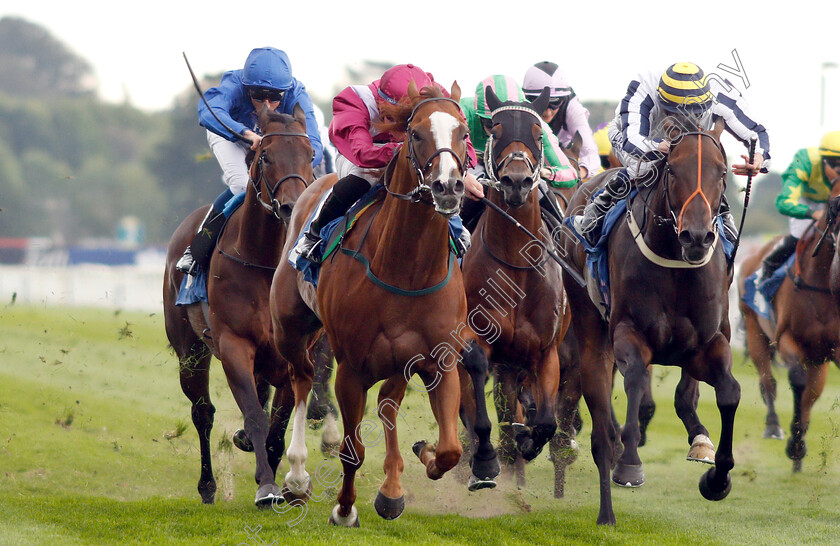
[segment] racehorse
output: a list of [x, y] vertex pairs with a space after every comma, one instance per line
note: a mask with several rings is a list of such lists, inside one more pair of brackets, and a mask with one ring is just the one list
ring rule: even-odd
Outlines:
[[[837, 217], [840, 207], [840, 177], [834, 169], [826, 166], [826, 173], [831, 181], [831, 193], [823, 214], [810, 231], [801, 237], [796, 253], [796, 261], [782, 282], [772, 302], [776, 321], [775, 330], [741, 299], [740, 309], [744, 317], [748, 351], [759, 372], [761, 390], [767, 409], [765, 437], [783, 437], [774, 405], [776, 394], [776, 384], [771, 368], [774, 351], [778, 351], [788, 370], [788, 376], [793, 395], [794, 408], [790, 435], [786, 448], [786, 454], [793, 462], [793, 471], [800, 471], [807, 450], [805, 437], [810, 421], [812, 407], [822, 392], [826, 382], [829, 359], [840, 365], [840, 300], [835, 299], [840, 292], [840, 262], [836, 250], [837, 231], [840, 226]], [[764, 257], [772, 247], [772, 242], [744, 261], [739, 278], [739, 290], [743, 296], [744, 279], [760, 268]]]
[[[666, 133], [673, 146], [668, 157], [654, 173], [652, 184], [637, 184], [637, 193], [628, 198], [628, 214], [610, 231], [608, 251], [610, 308], [604, 320], [585, 289], [578, 286], [563, 272], [581, 357], [581, 388], [593, 419], [592, 454], [599, 471], [600, 497], [599, 524], [614, 524], [609, 475], [613, 450], [611, 408], [613, 361], [623, 375], [627, 404], [626, 422], [620, 436], [625, 448], [616, 465], [612, 480], [619, 485], [639, 486], [645, 481], [637, 448], [640, 437], [639, 406], [651, 363], [679, 366], [692, 378], [714, 386], [722, 422], [720, 445], [715, 455], [716, 463], [700, 480], [700, 491], [705, 498], [716, 501], [726, 497], [731, 488], [733, 421], [740, 397], [740, 387], [732, 374], [727, 288], [730, 281], [727, 261], [714, 223], [725, 186], [726, 158], [718, 139], [724, 123], [718, 122], [712, 132], [695, 131], [679, 135], [674, 125]], [[592, 191], [613, 175], [608, 170], [581, 186], [570, 203], [572, 210], [582, 206]], [[581, 271], [586, 270], [584, 249], [568, 236], [563, 247]], [[701, 426], [698, 421], [690, 428], [689, 438]]]
[[[448, 243], [448, 218], [458, 212], [463, 194], [468, 131], [457, 102], [461, 91], [455, 83], [448, 99], [437, 87], [417, 91], [413, 82], [409, 85], [408, 100], [392, 105], [382, 103], [380, 115], [394, 122], [377, 124], [379, 130], [406, 134], [402, 148], [386, 168], [384, 179], [385, 198], [367, 209], [356, 219], [359, 227], [347, 233], [338, 251], [322, 263], [316, 292], [288, 263], [281, 264], [274, 276], [270, 301], [276, 345], [289, 361], [295, 398], [292, 440], [287, 453], [291, 468], [285, 482], [292, 495], [305, 500], [311, 488], [311, 479], [304, 467], [306, 461], [305, 426], [301, 416], [312, 379], [312, 367], [303, 351], [307, 340], [322, 322], [337, 360], [335, 392], [346, 433], [339, 452], [344, 468], [343, 482], [329, 520], [336, 525], [359, 526], [354, 478], [365, 457], [365, 443], [373, 436], [362, 421], [369, 387], [383, 379], [376, 410], [385, 427], [385, 478], [373, 506], [384, 519], [398, 518], [405, 506], [400, 478], [404, 465], [397, 443], [396, 418], [407, 387], [422, 389], [411, 376], [421, 375], [440, 432], [436, 447], [419, 441], [412, 449], [426, 467], [427, 477], [437, 480], [458, 463], [462, 453], [457, 424], [461, 389], [460, 368], [465, 368], [471, 378], [484, 378], [488, 363], [483, 350], [474, 341], [461, 274]], [[465, 413], [476, 416], [472, 423], [480, 444], [473, 462], [473, 472], [481, 478], [498, 471], [498, 461], [489, 439], [491, 425], [484, 406], [483, 382], [473, 389], [482, 393]], [[289, 251], [318, 200], [335, 180], [335, 176], [317, 181], [301, 197], [294, 211], [285, 251]]]
[[[492, 109], [492, 126], [485, 158], [485, 167], [489, 180], [488, 199], [497, 206], [507, 208], [512, 218], [533, 234], [541, 233], [542, 241], [534, 241], [515, 224], [490, 207], [486, 208], [474, 231], [472, 246], [464, 258], [462, 267], [469, 310], [483, 314], [492, 327], [477, 342], [488, 353], [495, 376], [494, 395], [500, 428], [499, 452], [503, 463], [512, 471], [520, 456], [528, 461], [534, 459], [556, 432], [555, 414], [560, 373], [557, 350], [571, 319], [566, 302], [559, 265], [549, 258], [542, 245], [553, 246], [549, 227], [544, 227], [539, 202], [540, 169], [543, 161], [542, 130], [539, 114], [547, 105], [549, 96], [547, 88], [534, 102], [501, 102], [489, 85], [486, 90], [487, 105]], [[573, 435], [571, 420], [566, 420], [569, 430], [564, 431], [570, 439]]]
[[[209, 443], [215, 409], [211, 402], [208, 381], [211, 355], [221, 360], [229, 385], [245, 421], [244, 433], [238, 432], [233, 441], [242, 449], [254, 449], [257, 463], [255, 477], [258, 487], [255, 499], [257, 505], [269, 504], [281, 494], [273, 476], [285, 449], [284, 435], [292, 406], [292, 394], [287, 377], [286, 363], [281, 360], [273, 344], [267, 300], [274, 270], [279, 260], [289, 216], [295, 201], [312, 179], [312, 148], [306, 133], [305, 113], [297, 106], [293, 116], [263, 109], [258, 117], [263, 137], [250, 166], [250, 179], [242, 205], [232, 214], [219, 238], [218, 249], [211, 260], [207, 277], [207, 296], [209, 307], [199, 303], [183, 306], [175, 305], [184, 275], [175, 269], [175, 264], [192, 238], [208, 207], [204, 207], [190, 214], [176, 230], [168, 246], [163, 292], [165, 324], [167, 336], [178, 357], [181, 388], [192, 404], [192, 419], [199, 436], [202, 472], [197, 486], [203, 502], [213, 503], [216, 487], [213, 476]], [[269, 393], [269, 384], [276, 386], [270, 422], [264, 409]], [[330, 431], [338, 437], [337, 427]]]

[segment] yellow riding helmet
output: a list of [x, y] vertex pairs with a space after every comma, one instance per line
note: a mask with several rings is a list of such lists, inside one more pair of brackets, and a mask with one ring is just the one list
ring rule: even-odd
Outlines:
[[609, 124], [605, 123], [593, 133], [594, 139], [598, 149], [598, 154], [601, 156], [606, 156], [610, 154], [612, 150], [612, 146], [608, 136], [608, 132]]
[[703, 71], [697, 65], [687, 62], [672, 64], [661, 76], [657, 90], [663, 108], [670, 113], [682, 113], [703, 114], [712, 104], [712, 95], [708, 81]]
[[825, 157], [840, 157], [840, 131], [834, 131], [825, 134], [821, 139], [819, 149], [821, 155]]

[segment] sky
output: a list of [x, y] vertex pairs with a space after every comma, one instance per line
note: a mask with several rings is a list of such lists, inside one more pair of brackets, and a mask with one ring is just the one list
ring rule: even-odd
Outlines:
[[[681, 4], [618, 1], [546, 2], [538, 0], [521, 5], [434, 0], [388, 3], [318, 0], [307, 2], [234, 3], [148, 0], [128, 7], [118, 2], [47, 0], [28, 2], [13, 0], [0, 6], [0, 16], [19, 16], [44, 28], [94, 67], [103, 100], [129, 102], [146, 111], [166, 110], [192, 84], [181, 53], [185, 52], [198, 76], [242, 67], [250, 49], [270, 45], [288, 52], [295, 77], [304, 83], [312, 96], [329, 100], [346, 66], [359, 66], [364, 59], [417, 64], [448, 88], [456, 79], [465, 95], [473, 95], [476, 84], [490, 74], [506, 74], [521, 82], [527, 67], [544, 59], [558, 63], [581, 99], [619, 101], [631, 79], [640, 71], [661, 71], [676, 61], [694, 61], [708, 73], [728, 78], [748, 99], [750, 115], [768, 128], [774, 171], [783, 171], [798, 148], [817, 145], [824, 131], [840, 129], [840, 68], [826, 68], [825, 64], [840, 64], [840, 47], [826, 3], [807, 0], [774, 8], [768, 3], [711, 0]], [[742, 149], [737, 143], [724, 141], [732, 163]], [[824, 113], [821, 109], [821, 88], [827, 97]]]

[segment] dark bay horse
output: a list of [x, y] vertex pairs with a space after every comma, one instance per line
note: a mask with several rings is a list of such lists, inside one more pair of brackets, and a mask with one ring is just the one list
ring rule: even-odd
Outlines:
[[[613, 450], [611, 408], [613, 361], [623, 375], [627, 402], [626, 422], [620, 436], [625, 448], [616, 465], [612, 481], [621, 484], [640, 485], [645, 481], [638, 452], [640, 399], [649, 379], [649, 366], [653, 363], [681, 366], [691, 381], [705, 381], [715, 389], [722, 427], [715, 465], [700, 479], [700, 490], [705, 499], [718, 500], [726, 497], [731, 488], [733, 420], [740, 398], [740, 387], [732, 374], [727, 289], [730, 281], [727, 261], [714, 224], [725, 186], [726, 158], [718, 139], [724, 125], [719, 122], [711, 133], [697, 131], [678, 136], [670, 132], [671, 152], [651, 183], [637, 187], [639, 193], [629, 201], [629, 214], [610, 232], [608, 253], [611, 308], [605, 321], [585, 290], [564, 276], [581, 357], [581, 387], [593, 420], [592, 453], [599, 471], [601, 502], [597, 523], [614, 524], [609, 475]], [[592, 191], [607, 180], [608, 172], [593, 178], [576, 192], [569, 206], [574, 209], [583, 205]], [[583, 248], [569, 237], [563, 246], [582, 272], [586, 268]], [[689, 439], [702, 427], [699, 421], [689, 428]]]
[[[772, 302], [776, 322], [775, 329], [742, 301], [739, 306], [745, 321], [748, 351], [759, 372], [760, 386], [767, 410], [765, 437], [782, 437], [781, 429], [775, 409], [776, 385], [771, 368], [774, 352], [778, 351], [787, 369], [794, 403], [791, 433], [786, 446], [786, 454], [793, 462], [793, 471], [800, 471], [807, 450], [805, 436], [810, 422], [812, 408], [824, 389], [830, 359], [840, 366], [840, 313], [836, 296], [840, 291], [840, 260], [837, 256], [838, 207], [840, 207], [840, 176], [828, 166], [825, 171], [831, 181], [830, 197], [819, 220], [815, 222], [813, 231], [804, 235], [798, 245], [796, 262], [783, 281]], [[743, 262], [739, 279], [739, 290], [743, 295], [744, 279], [762, 266], [762, 259], [771, 251], [772, 241]]]
[[[407, 387], [423, 389], [411, 376], [418, 374], [425, 385], [440, 434], [436, 446], [419, 441], [413, 449], [425, 466], [428, 478], [439, 479], [459, 461], [462, 452], [457, 425], [461, 395], [459, 371], [462, 367], [483, 378], [488, 366], [486, 356], [474, 340], [461, 273], [448, 244], [448, 217], [458, 212], [465, 189], [463, 182], [468, 132], [457, 102], [461, 90], [454, 84], [449, 99], [438, 88], [425, 88], [419, 93], [412, 82], [407, 100], [395, 105], [382, 104], [381, 114], [394, 122], [377, 126], [384, 131], [405, 132], [405, 143], [389, 165], [383, 178], [387, 194], [382, 202], [369, 208], [356, 220], [359, 227], [348, 234], [339, 251], [323, 262], [316, 294], [286, 262], [277, 269], [271, 291], [271, 312], [277, 348], [290, 361], [296, 409], [292, 438], [287, 455], [291, 468], [285, 486], [303, 500], [311, 489], [311, 479], [304, 467], [307, 458], [302, 413], [312, 379], [312, 369], [303, 347], [322, 322], [337, 360], [335, 392], [346, 433], [339, 452], [345, 473], [330, 523], [357, 527], [355, 476], [364, 459], [366, 447], [382, 438], [362, 421], [369, 388], [383, 379], [376, 410], [384, 425], [385, 477], [373, 506], [384, 519], [398, 518], [404, 508], [404, 494], [400, 479], [404, 465], [397, 442], [396, 420]], [[305, 220], [334, 179], [314, 183], [302, 196], [294, 211], [286, 251], [291, 250]], [[481, 439], [472, 470], [477, 474], [498, 463], [490, 441], [490, 421], [481, 409], [473, 427]], [[483, 384], [477, 405], [483, 406]]]
[[[502, 461], [512, 472], [516, 464], [517, 478], [522, 478], [522, 459], [529, 461], [535, 458], [556, 431], [555, 412], [560, 374], [557, 350], [571, 319], [562, 284], [560, 265], [549, 258], [542, 245], [552, 248], [551, 226], [544, 226], [539, 203], [539, 174], [543, 159], [541, 121], [538, 113], [546, 108], [549, 97], [547, 88], [534, 102], [500, 102], [490, 86], [486, 90], [487, 103], [492, 111], [492, 128], [485, 158], [485, 169], [490, 180], [488, 200], [508, 211], [511, 217], [533, 234], [540, 234], [542, 241], [534, 241], [515, 224], [490, 207], [486, 208], [474, 230], [472, 246], [464, 259], [462, 267], [469, 310], [483, 314], [494, 327], [487, 330], [477, 341], [489, 355], [495, 377], [494, 396], [500, 429], [500, 453]], [[572, 438], [571, 419], [567, 419], [566, 436]], [[569, 409], [573, 413], [576, 407], [576, 399]]]
[[[207, 277], [208, 308], [198, 303], [185, 306], [174, 305], [184, 277], [174, 265], [190, 242], [208, 207], [195, 211], [177, 228], [168, 247], [163, 292], [165, 323], [167, 336], [179, 359], [181, 388], [192, 404], [192, 419], [200, 438], [201, 474], [198, 486], [203, 502], [212, 504], [216, 488], [211, 465], [210, 440], [214, 410], [210, 397], [208, 381], [211, 356], [216, 356], [221, 362], [234, 397], [244, 416], [244, 433], [235, 437], [235, 444], [253, 447], [256, 457], [257, 505], [269, 504], [281, 493], [273, 478], [284, 451], [284, 436], [294, 398], [287, 377], [287, 366], [274, 348], [267, 300], [271, 282], [285, 238], [287, 222], [295, 201], [312, 179], [312, 148], [306, 133], [305, 113], [297, 106], [293, 116], [262, 110], [259, 120], [263, 138], [250, 167], [250, 180], [243, 203], [231, 216], [219, 238], [218, 247], [211, 260]], [[264, 408], [269, 394], [269, 384], [276, 387], [270, 422]]]

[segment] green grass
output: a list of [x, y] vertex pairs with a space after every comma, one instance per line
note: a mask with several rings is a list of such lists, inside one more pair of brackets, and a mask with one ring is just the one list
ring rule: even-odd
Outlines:
[[[678, 369], [654, 367], [654, 392], [659, 409], [649, 430], [649, 444], [641, 449], [648, 483], [638, 490], [612, 489], [618, 526], [597, 528], [598, 494], [596, 470], [589, 453], [590, 420], [586, 412], [579, 459], [569, 470], [566, 499], [552, 497], [553, 472], [545, 452], [527, 467], [528, 485], [520, 491], [505, 479], [497, 489], [470, 494], [451, 474], [436, 482], [429, 481], [409, 447], [417, 439], [435, 439], [435, 426], [425, 395], [409, 390], [398, 425], [405, 464], [406, 512], [397, 521], [381, 521], [371, 506], [382, 478], [383, 445], [368, 447], [365, 464], [356, 478], [361, 529], [337, 529], [326, 525], [336, 491], [316, 483], [314, 493], [324, 498], [303, 509], [257, 511], [254, 507], [253, 455], [230, 449], [226, 439], [242, 422], [217, 361], [211, 373], [211, 395], [217, 411], [211, 442], [219, 489], [215, 506], [201, 505], [196, 489], [200, 459], [187, 401], [179, 389], [176, 360], [167, 346], [161, 315], [61, 308], [8, 307], [0, 309], [0, 544], [228, 544], [394, 543], [493, 544], [501, 543], [708, 544], [823, 544], [836, 542], [840, 509], [840, 374], [832, 369], [827, 388], [815, 406], [803, 471], [793, 475], [781, 441], [761, 440], [764, 412], [753, 367], [736, 354], [735, 371], [744, 392], [736, 423], [735, 456], [732, 493], [723, 501], [712, 503], [701, 498], [696, 484], [707, 467], [683, 460], [688, 449], [684, 431], [672, 407]], [[712, 390], [703, 385], [699, 412], [717, 444], [719, 421]], [[777, 371], [780, 415], [787, 429], [791, 414], [791, 396], [784, 374]], [[339, 465], [318, 452], [320, 433], [308, 432], [310, 474], [320, 464]], [[624, 393], [616, 391], [616, 411], [623, 411]], [[259, 527], [258, 537], [248, 534]]]

